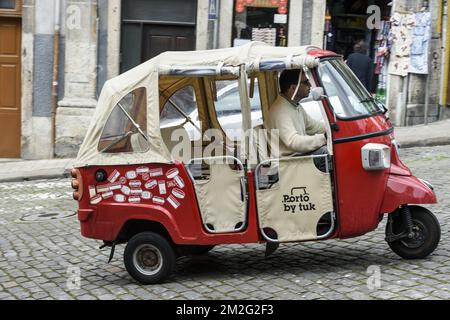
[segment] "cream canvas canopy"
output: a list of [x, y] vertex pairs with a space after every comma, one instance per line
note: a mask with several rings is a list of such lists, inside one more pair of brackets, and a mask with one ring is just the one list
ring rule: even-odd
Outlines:
[[[306, 53], [313, 47], [274, 47], [258, 42], [252, 42], [240, 47], [213, 50], [195, 51], [166, 52], [106, 82], [101, 92], [95, 112], [85, 138], [79, 151], [75, 167], [102, 165], [136, 164], [143, 163], [172, 163], [172, 158], [161, 137], [159, 118], [160, 109], [159, 90], [159, 76], [164, 75], [180, 77], [206, 76], [230, 74], [238, 76], [246, 82], [246, 73], [307, 67], [311, 68], [317, 65], [318, 60]], [[98, 150], [98, 145], [104, 127], [113, 110], [120, 100], [135, 89], [142, 87], [146, 89], [147, 124], [146, 133], [149, 146], [148, 151], [144, 152], [124, 153], [103, 153]], [[244, 125], [250, 118], [250, 109], [248, 100], [241, 98], [241, 104]]]

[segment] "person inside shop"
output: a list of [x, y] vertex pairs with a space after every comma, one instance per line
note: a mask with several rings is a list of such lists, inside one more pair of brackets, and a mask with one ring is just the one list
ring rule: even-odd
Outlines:
[[280, 93], [278, 97], [270, 107], [267, 125], [267, 129], [277, 129], [279, 137], [279, 146], [278, 155], [280, 156], [315, 154], [323, 154], [327, 152], [326, 147], [325, 125], [321, 122], [315, 120], [310, 117], [301, 105], [300, 101], [308, 96], [310, 92], [311, 85], [305, 74], [298, 69], [286, 70], [282, 72], [279, 79]]
[[349, 55], [346, 61], [347, 64], [364, 86], [369, 92], [369, 93], [373, 93], [372, 87], [372, 83], [374, 70], [374, 63], [372, 59], [366, 54], [367, 50], [367, 46], [363, 40], [361, 40], [354, 44], [353, 53]]

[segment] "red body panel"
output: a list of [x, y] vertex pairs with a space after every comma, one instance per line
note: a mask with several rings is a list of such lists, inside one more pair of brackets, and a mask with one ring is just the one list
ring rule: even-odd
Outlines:
[[400, 204], [429, 204], [436, 203], [437, 199], [435, 193], [414, 176], [409, 176], [395, 175], [391, 174], [389, 176], [383, 201], [380, 212], [385, 213], [390, 213], [396, 210]]
[[337, 144], [334, 146], [335, 162], [335, 184], [337, 185], [338, 223], [338, 238], [347, 238], [361, 235], [375, 229], [380, 221], [380, 208], [389, 174], [389, 170], [371, 171], [367, 171], [362, 167], [361, 148], [368, 143], [381, 143], [389, 145], [390, 140], [388, 135], [379, 137]]
[[[175, 243], [182, 244], [208, 244], [231, 243], [252, 243], [260, 241], [255, 204], [254, 192], [250, 192], [248, 216], [248, 226], [243, 232], [223, 234], [209, 234], [204, 230], [192, 182], [183, 164], [178, 163], [173, 165], [161, 164], [153, 164], [134, 166], [93, 167], [80, 169], [83, 178], [84, 196], [79, 203], [78, 215], [80, 222], [82, 235], [86, 237], [109, 241], [115, 240], [125, 223], [130, 220], [147, 220], [161, 223], [169, 233]], [[109, 177], [116, 169], [120, 174], [119, 181], [128, 171], [136, 171], [137, 167], [147, 167], [151, 169], [161, 169], [164, 175], [154, 178], [159, 181], [165, 181], [167, 194], [161, 194], [158, 186], [147, 191], [152, 192], [152, 196], [166, 199], [164, 204], [154, 204], [151, 199], [144, 200], [140, 203], [117, 203], [114, 199], [115, 194], [122, 194], [121, 190], [113, 190], [114, 196], [104, 199], [98, 204], [94, 205], [90, 204], [89, 187], [105, 185], [107, 183], [96, 183], [95, 178], [95, 172], [99, 169], [104, 169]], [[185, 195], [183, 199], [175, 198], [179, 203], [179, 208], [174, 208], [167, 200], [173, 189], [178, 186], [171, 187], [170, 179], [165, 177], [168, 171], [175, 168], [179, 171], [178, 175], [184, 183], [183, 191]], [[141, 180], [142, 184], [142, 190], [147, 190], [144, 185], [153, 178], [144, 181], [142, 175], [138, 175], [133, 181]], [[249, 190], [254, 190], [253, 174], [248, 173]], [[127, 185], [131, 182], [127, 181]]]

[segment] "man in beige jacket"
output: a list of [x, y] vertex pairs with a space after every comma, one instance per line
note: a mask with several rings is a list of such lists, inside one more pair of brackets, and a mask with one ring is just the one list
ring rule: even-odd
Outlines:
[[[279, 156], [286, 156], [294, 154], [306, 154], [312, 152], [327, 144], [325, 134], [326, 130], [324, 124], [311, 118], [299, 103], [301, 99], [305, 98], [309, 95], [311, 85], [305, 74], [298, 69], [286, 70], [281, 73], [279, 81], [281, 93], [271, 106], [269, 112], [269, 118], [267, 124], [267, 129], [277, 129], [279, 136]], [[301, 74], [301, 82], [297, 88], [299, 82], [300, 72]]]

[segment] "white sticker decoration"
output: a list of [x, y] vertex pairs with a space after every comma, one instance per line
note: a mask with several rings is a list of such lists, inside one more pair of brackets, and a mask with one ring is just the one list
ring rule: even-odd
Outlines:
[[177, 168], [174, 168], [167, 171], [166, 176], [168, 179], [172, 179], [176, 177], [177, 175], [178, 177], [179, 171]]
[[150, 177], [158, 177], [163, 175], [163, 169], [161, 168], [156, 168], [158, 169], [153, 169], [149, 170], [149, 173]]
[[124, 177], [120, 177], [119, 182], [119, 183], [123, 185], [127, 183], [127, 179]]
[[123, 187], [122, 186], [118, 181], [117, 183], [113, 183], [109, 185], [109, 190], [111, 191], [115, 190], [119, 190]]
[[153, 203], [161, 205], [165, 203], [165, 202], [164, 198], [159, 197], [155, 196], [152, 199]]
[[174, 196], [170, 195], [167, 199], [168, 202], [172, 205], [174, 209], [177, 209], [180, 205], [180, 203], [176, 200]]
[[108, 178], [108, 181], [112, 183], [113, 183], [119, 178], [120, 174], [117, 170], [114, 170], [110, 175]]
[[138, 195], [142, 194], [143, 190], [142, 192], [142, 189], [131, 189], [130, 192], [131, 195]]
[[136, 173], [140, 175], [146, 173], [150, 172], [149, 171], [149, 168], [147, 167], [139, 167], [136, 169]]
[[98, 195], [94, 197], [90, 200], [90, 203], [94, 205], [99, 204], [102, 200], [103, 199], [101, 195]]
[[90, 198], [92, 198], [96, 196], [96, 187], [94, 186], [89, 186], [89, 192]]
[[183, 179], [181, 177], [177, 176], [174, 179], [175, 182], [179, 188], [184, 188], [185, 185]]
[[129, 203], [140, 203], [141, 199], [140, 197], [132, 196], [128, 198]]
[[129, 186], [132, 188], [137, 188], [141, 187], [142, 183], [140, 180], [133, 180], [129, 182]]
[[[141, 203], [142, 200], [152, 201], [155, 205], [164, 205], [167, 201], [175, 210], [180, 207], [180, 199], [186, 198], [186, 193], [182, 189], [186, 186], [184, 181], [180, 176], [179, 168], [171, 168], [164, 174], [163, 167], [151, 169], [145, 166], [141, 166], [129, 171], [122, 176], [118, 169], [114, 169], [108, 176], [108, 184], [96, 185], [89, 185], [90, 204], [94, 205], [98, 204], [104, 199], [108, 199], [112, 198], [117, 203]], [[114, 194], [114, 190], [119, 190], [119, 193]]]
[[141, 198], [147, 200], [151, 199], [152, 197], [152, 193], [148, 191], [143, 191], [141, 195]]
[[132, 179], [136, 179], [137, 177], [137, 175], [135, 171], [128, 171], [126, 174], [126, 178], [130, 180]]
[[162, 196], [163, 195], [167, 193], [165, 181], [161, 180], [159, 182], [158, 180], [159, 192]]
[[145, 184], [145, 188], [150, 190], [155, 188], [158, 184], [159, 183], [155, 180], [151, 180], [149, 181]]
[[180, 199], [184, 199], [185, 198], [185, 194], [181, 189], [175, 188], [173, 189], [172, 190], [172, 196], [173, 194], [176, 198]]
[[116, 194], [115, 196], [114, 194], [114, 200], [117, 202], [122, 203], [126, 201], [126, 197], [124, 195], [120, 194]]
[[131, 190], [128, 186], [124, 186], [121, 188], [121, 192], [125, 195], [130, 195], [131, 191]]
[[100, 185], [95, 189], [97, 189], [97, 193], [105, 193], [109, 191], [110, 191], [110, 189], [109, 185]]
[[169, 188], [177, 187], [177, 183], [175, 181], [171, 180], [172, 181], [167, 181], [166, 186], [167, 184], [168, 189]]
[[113, 197], [113, 193], [112, 191], [108, 191], [108, 192], [102, 194], [102, 197], [103, 199], [107, 199]]

